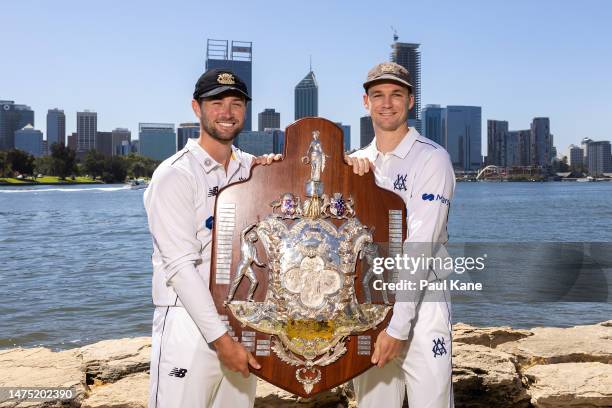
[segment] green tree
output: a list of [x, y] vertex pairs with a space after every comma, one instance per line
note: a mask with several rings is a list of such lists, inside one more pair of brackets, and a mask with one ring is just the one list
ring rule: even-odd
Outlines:
[[17, 149], [10, 149], [7, 154], [7, 159], [11, 166], [12, 170], [21, 174], [28, 175], [33, 174], [34, 168], [34, 162], [35, 158], [30, 154], [21, 150]]
[[61, 179], [65, 179], [66, 177], [75, 173], [76, 171], [76, 152], [72, 149], [60, 143], [53, 143], [51, 146], [51, 156], [52, 160], [51, 171], [51, 175], [57, 176]]
[[11, 175], [11, 168], [9, 160], [8, 162], [7, 152], [5, 151], [0, 151], [0, 177], [7, 177]]
[[104, 165], [104, 169], [102, 177], [103, 181], [108, 183], [117, 182], [122, 182], [126, 179], [128, 171], [128, 162], [121, 157], [115, 156], [105, 160]]
[[105, 169], [105, 165], [106, 159], [104, 155], [94, 149], [87, 152], [84, 158], [84, 170], [90, 177], [94, 179], [100, 176], [103, 176]]
[[51, 175], [52, 173], [53, 158], [50, 156], [43, 156], [35, 159], [34, 164], [34, 173], [36, 174]]

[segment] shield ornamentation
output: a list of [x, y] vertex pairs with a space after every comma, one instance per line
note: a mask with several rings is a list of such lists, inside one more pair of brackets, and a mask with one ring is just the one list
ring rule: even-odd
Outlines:
[[343, 383], [371, 367], [370, 359], [377, 333], [384, 328], [391, 314], [393, 295], [383, 290], [373, 290], [373, 280], [392, 281], [393, 271], [380, 275], [373, 274], [373, 258], [380, 256], [394, 256], [400, 253], [405, 233], [405, 209], [402, 199], [393, 193], [376, 186], [372, 173], [357, 176], [343, 160], [342, 131], [333, 123], [321, 118], [305, 118], [286, 128], [284, 159], [267, 166], [255, 166], [249, 179], [222, 189], [217, 196], [213, 234], [211, 288], [217, 308], [231, 335], [253, 353], [263, 368], [252, 371], [255, 375], [294, 394], [309, 397]]

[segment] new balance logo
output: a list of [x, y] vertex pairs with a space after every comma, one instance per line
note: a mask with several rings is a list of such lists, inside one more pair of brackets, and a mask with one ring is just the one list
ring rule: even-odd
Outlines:
[[209, 188], [208, 193], [208, 197], [210, 197], [217, 196], [217, 195], [219, 191], [219, 187], [217, 186], [213, 186], [215, 187]]
[[179, 368], [175, 368], [177, 367], [173, 368], [169, 374], [169, 376], [173, 376], [179, 378], [184, 378], [188, 370], [187, 369]]

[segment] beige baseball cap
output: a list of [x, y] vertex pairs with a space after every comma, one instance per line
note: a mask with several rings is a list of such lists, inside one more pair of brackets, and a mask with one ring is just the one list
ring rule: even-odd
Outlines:
[[410, 75], [406, 68], [394, 62], [385, 62], [375, 65], [368, 73], [367, 78], [363, 85], [366, 92], [371, 85], [376, 82], [389, 81], [395, 82], [401, 85], [409, 88], [412, 93], [413, 87]]

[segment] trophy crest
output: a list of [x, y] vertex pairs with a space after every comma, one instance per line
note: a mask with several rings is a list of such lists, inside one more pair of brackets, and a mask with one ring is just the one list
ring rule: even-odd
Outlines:
[[[287, 127], [284, 159], [269, 166], [256, 166], [248, 180], [225, 188], [218, 194], [215, 217], [212, 282], [211, 287], [219, 312], [227, 322], [230, 334], [253, 352], [263, 368], [253, 373], [274, 384], [298, 395], [311, 396], [348, 380], [371, 366], [372, 341], [390, 314], [389, 293], [376, 291], [376, 299], [372, 302], [373, 259], [378, 256], [391, 256], [400, 251], [403, 238], [405, 211], [401, 198], [376, 186], [371, 174], [361, 177], [353, 174], [351, 168], [343, 162], [342, 134], [336, 126], [323, 119], [307, 118]], [[382, 254], [377, 242], [389, 243], [387, 253]]]

